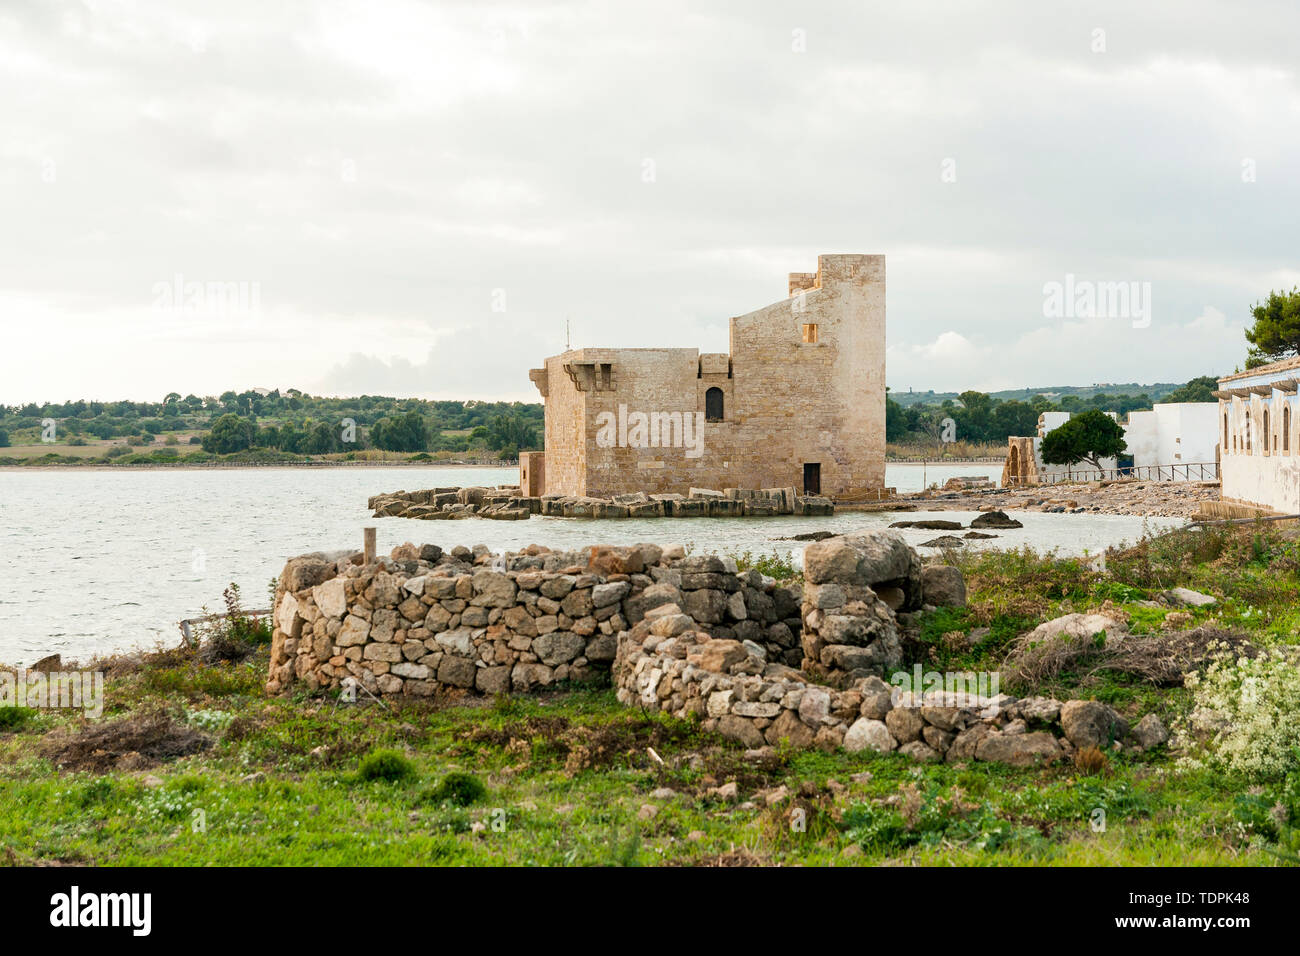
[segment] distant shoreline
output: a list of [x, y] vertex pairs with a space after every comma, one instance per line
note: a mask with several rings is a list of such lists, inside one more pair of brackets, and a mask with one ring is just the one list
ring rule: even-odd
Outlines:
[[[273, 469], [277, 468], [292, 469], [352, 468], [363, 467], [390, 468], [510, 469], [518, 467], [518, 463], [486, 464], [457, 462], [393, 461], [374, 460], [368, 461], [254, 462], [157, 463], [121, 464], [44, 464], [16, 465], [0, 463], [0, 472], [85, 471], [105, 472], [191, 470]], [[885, 465], [914, 466], [931, 466], [993, 464], [1001, 464], [987, 459], [953, 459], [904, 460], [886, 459]]]
[[85, 471], [108, 472], [116, 471], [223, 470], [245, 469], [350, 468], [361, 467], [402, 468], [506, 469], [517, 468], [517, 464], [489, 464], [389, 461], [328, 461], [251, 463], [253, 462], [159, 463], [109, 465], [103, 464], [62, 464], [0, 465], [0, 471]]
[[1004, 463], [1004, 459], [1000, 458], [921, 458], [886, 458], [885, 463], [889, 465], [934, 465], [938, 466], [954, 464], [963, 464], [1000, 465]]

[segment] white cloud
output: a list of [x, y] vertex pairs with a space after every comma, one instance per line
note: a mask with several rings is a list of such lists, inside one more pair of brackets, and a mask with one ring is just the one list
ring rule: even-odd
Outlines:
[[[0, 402], [101, 395], [157, 398], [166, 393], [317, 382], [324, 388], [532, 398], [526, 370], [562, 346], [566, 318], [581, 345], [727, 347], [726, 319], [783, 297], [786, 272], [813, 270], [818, 252], [885, 253], [889, 258], [889, 381], [896, 389], [1182, 378], [1232, 367], [1246, 352], [1238, 330], [1250, 302], [1299, 282], [1291, 211], [1300, 206], [1300, 91], [1292, 50], [1300, 9], [1269, 6], [1266, 22], [1211, 2], [1099, 3], [1085, 11], [1027, 2], [873, 6], [844, 2], [804, 6], [773, 0], [708, 8], [673, 0], [650, 6], [569, 2], [263, 0], [9, 0], [0, 11], [0, 209], [0, 318], [10, 347], [0, 354]], [[1150, 329], [1043, 324], [1041, 287], [1065, 274], [1152, 282], [1157, 316]], [[199, 279], [261, 282], [264, 307], [256, 320], [178, 325], [150, 310], [150, 286], [179, 272]], [[509, 296], [508, 323], [490, 309], [497, 288]], [[1107, 27], [1107, 52], [1089, 49], [1096, 25]], [[1223, 315], [1223, 327], [1192, 322], [1209, 308]], [[792, 51], [793, 29], [805, 30], [807, 52]], [[1245, 158], [1256, 163], [1257, 181], [1241, 181]], [[940, 179], [949, 158], [956, 181]]]
[[[1133, 328], [1131, 321], [1116, 319], [1069, 321], [1037, 326], [1007, 343], [973, 342], [957, 332], [943, 332], [931, 342], [889, 348], [888, 361], [890, 382], [895, 391], [905, 390], [909, 382], [918, 390], [959, 391], [968, 388], [991, 391], [1014, 388], [1111, 382], [1135, 383], [1181, 382], [1196, 376], [1232, 370], [1218, 357], [1244, 355], [1243, 324], [1230, 322], [1222, 312], [1208, 305], [1201, 313], [1184, 322], [1153, 322], [1150, 328]], [[1105, 369], [1105, 376], [1090, 375], [1092, 369]]]

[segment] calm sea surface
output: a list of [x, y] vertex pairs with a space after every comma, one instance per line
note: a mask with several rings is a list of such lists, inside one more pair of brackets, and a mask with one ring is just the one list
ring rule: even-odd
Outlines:
[[[801, 550], [804, 543], [777, 539], [822, 528], [838, 532], [885, 526], [901, 517], [922, 518], [926, 513], [845, 513], [826, 518], [584, 520], [534, 517], [526, 521], [421, 522], [396, 518], [372, 519], [366, 505], [367, 496], [393, 490], [476, 484], [495, 485], [517, 480], [515, 469], [350, 467], [325, 469], [283, 468], [129, 471], [2, 471], [0, 484], [0, 662], [25, 665], [56, 650], [72, 661], [92, 654], [179, 641], [179, 620], [222, 609], [221, 590], [232, 581], [241, 585], [247, 608], [268, 607], [267, 585], [289, 556], [311, 551], [361, 547], [363, 526], [377, 525], [381, 554], [407, 540], [444, 546], [485, 544], [495, 551], [531, 544], [572, 547], [596, 543], [690, 543], [697, 549], [765, 553]], [[1180, 522], [1120, 516], [1017, 514], [1026, 526], [977, 545], [987, 547], [1031, 546], [1076, 554], [1139, 538], [1145, 525], [1152, 530]], [[956, 474], [998, 476], [997, 465], [926, 466], [924, 483], [941, 482]], [[922, 465], [889, 465], [886, 482], [904, 492], [923, 488]], [[917, 544], [939, 533], [904, 531]], [[975, 513], [949, 512], [933, 516], [970, 519]]]

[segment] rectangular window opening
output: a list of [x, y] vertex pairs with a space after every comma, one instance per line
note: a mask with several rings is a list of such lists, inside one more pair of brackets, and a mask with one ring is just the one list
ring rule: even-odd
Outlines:
[[818, 342], [818, 325], [814, 323], [807, 323], [802, 325], [802, 332], [803, 342], [811, 344]]

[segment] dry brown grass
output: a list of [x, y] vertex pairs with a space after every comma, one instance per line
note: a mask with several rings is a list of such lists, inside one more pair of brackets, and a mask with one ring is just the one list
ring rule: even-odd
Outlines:
[[1031, 641], [1026, 633], [1009, 646], [1002, 673], [1010, 686], [1032, 688], [1057, 680], [1065, 673], [1075, 674], [1082, 686], [1095, 682], [1103, 672], [1134, 677], [1160, 687], [1181, 686], [1186, 674], [1206, 662], [1211, 645], [1221, 644], [1233, 649], [1234, 653], [1253, 653], [1248, 633], [1203, 626], [1188, 630], [1146, 635], [1117, 634], [1102, 644], [1092, 640], [1056, 637], [1046, 641]]
[[213, 740], [205, 734], [177, 722], [162, 711], [152, 711], [117, 720], [88, 724], [78, 729], [55, 734], [43, 747], [43, 753], [62, 769], [103, 773], [116, 769], [139, 769], [204, 750], [211, 746]]
[[1110, 775], [1110, 762], [1108, 756], [1095, 745], [1075, 751], [1074, 760], [1074, 766], [1082, 773], [1090, 776], [1097, 775]]

